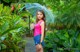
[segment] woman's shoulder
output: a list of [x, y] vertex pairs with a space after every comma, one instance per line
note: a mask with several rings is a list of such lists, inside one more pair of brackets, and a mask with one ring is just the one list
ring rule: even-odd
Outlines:
[[42, 23], [44, 23], [44, 20], [39, 21]]
[[40, 24], [43, 25], [44, 23], [43, 19]]

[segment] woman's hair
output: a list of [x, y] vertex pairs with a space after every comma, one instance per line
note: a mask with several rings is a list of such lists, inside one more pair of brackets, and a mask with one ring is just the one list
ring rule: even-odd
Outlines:
[[[36, 15], [37, 17], [37, 13], [40, 12], [43, 14], [43, 18], [42, 19], [44, 22], [44, 27], [45, 25], [44, 32], [44, 36], [45, 38], [46, 30], [45, 32], [46, 25], [46, 21], [45, 14], [43, 10], [38, 10], [36, 13]], [[39, 20], [36, 16], [36, 24]]]
[[[42, 19], [45, 23], [45, 14], [43, 10], [39, 10], [36, 12], [36, 16], [37, 16], [37, 13], [40, 12], [43, 14], [43, 18]], [[37, 19], [36, 17], [36, 23], [39, 21], [38, 17]]]

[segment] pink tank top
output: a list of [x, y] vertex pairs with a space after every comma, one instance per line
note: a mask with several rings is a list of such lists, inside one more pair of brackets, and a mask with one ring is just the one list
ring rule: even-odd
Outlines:
[[40, 25], [42, 21], [39, 21], [36, 25], [35, 23], [34, 30], [34, 36], [40, 35], [41, 33], [41, 26]]

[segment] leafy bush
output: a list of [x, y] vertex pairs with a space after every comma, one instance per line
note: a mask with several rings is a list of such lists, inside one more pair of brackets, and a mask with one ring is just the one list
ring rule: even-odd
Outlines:
[[0, 14], [0, 51], [3, 52], [23, 52], [23, 49], [25, 46], [26, 41], [24, 40], [25, 36], [24, 38], [26, 32], [28, 31], [26, 31], [28, 28], [27, 24], [29, 23], [25, 23], [27, 22], [23, 20], [22, 17], [16, 14], [11, 14], [10, 7], [7, 6], [3, 7], [3, 4], [0, 4], [0, 9], [1, 7]]
[[69, 29], [58, 30], [54, 29], [54, 31], [49, 31], [45, 34], [47, 34], [45, 38], [46, 45], [45, 48], [46, 52], [51, 52], [49, 51], [56, 52], [75, 52], [80, 51], [80, 40], [79, 42], [80, 38], [79, 40], [80, 36], [80, 32], [79, 34], [80, 30], [76, 31], [78, 30], [71, 29], [67, 30]]
[[52, 10], [55, 15], [55, 20], [53, 24], [49, 24], [48, 26], [48, 30], [50, 30], [45, 34], [47, 34], [45, 38], [46, 45], [45, 50], [47, 52], [52, 52], [50, 51], [55, 52], [80, 52], [80, 40], [79, 42], [80, 38], [79, 40], [80, 36], [80, 16], [79, 18], [80, 14], [80, 11], [79, 13], [80, 10], [78, 9], [80, 9], [79, 5], [80, 7], [80, 1], [78, 0], [74, 1], [76, 0], [53, 0], [55, 1], [49, 0], [51, 1], [47, 0], [45, 2], [46, 6], [50, 7], [48, 8]]

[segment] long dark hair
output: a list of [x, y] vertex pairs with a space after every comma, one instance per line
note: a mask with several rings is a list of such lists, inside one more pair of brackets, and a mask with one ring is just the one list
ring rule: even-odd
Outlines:
[[[37, 17], [37, 13], [40, 12], [43, 14], [43, 18], [42, 19], [44, 22], [44, 27], [45, 25], [44, 30], [44, 38], [46, 34], [46, 18], [45, 14], [43, 10], [38, 10], [36, 13], [36, 15]], [[36, 16], [36, 24], [39, 20]]]

